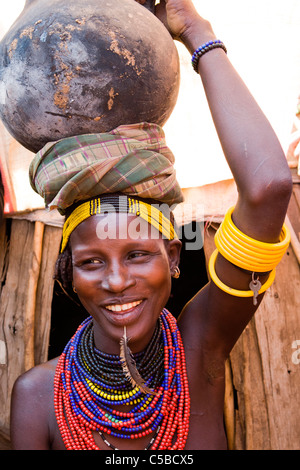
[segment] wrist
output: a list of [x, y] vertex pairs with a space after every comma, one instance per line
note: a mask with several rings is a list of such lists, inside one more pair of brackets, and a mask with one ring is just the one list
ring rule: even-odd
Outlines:
[[187, 48], [192, 55], [196, 49], [203, 44], [209, 41], [216, 39], [216, 36], [209, 21], [205, 20], [200, 17], [190, 24], [180, 36], [180, 39]]

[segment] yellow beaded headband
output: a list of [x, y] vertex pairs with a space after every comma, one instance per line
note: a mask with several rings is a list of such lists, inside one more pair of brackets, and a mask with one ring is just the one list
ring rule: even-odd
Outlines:
[[112, 213], [118, 213], [123, 212], [139, 216], [158, 230], [166, 239], [171, 240], [178, 237], [176, 233], [173, 225], [169, 218], [164, 215], [163, 212], [154, 205], [144, 202], [144, 201], [123, 195], [120, 196], [116, 195], [109, 196], [105, 194], [104, 200], [100, 197], [85, 202], [79, 205], [71, 214], [67, 219], [63, 228], [63, 235], [62, 239], [61, 252], [63, 252], [67, 244], [71, 234], [79, 224], [91, 216]]

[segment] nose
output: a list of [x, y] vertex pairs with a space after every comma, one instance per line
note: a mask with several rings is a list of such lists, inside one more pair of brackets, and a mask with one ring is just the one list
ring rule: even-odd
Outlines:
[[135, 279], [131, 276], [129, 271], [126, 267], [122, 266], [118, 263], [114, 263], [106, 268], [101, 284], [102, 289], [115, 293], [120, 293], [127, 289], [135, 284]]

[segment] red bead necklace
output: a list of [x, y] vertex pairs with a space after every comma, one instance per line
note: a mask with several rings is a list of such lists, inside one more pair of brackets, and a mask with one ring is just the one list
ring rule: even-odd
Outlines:
[[[155, 396], [146, 394], [129, 412], [121, 412], [115, 409], [115, 404], [112, 394], [110, 403], [102, 398], [103, 393], [99, 394], [99, 384], [97, 387], [98, 395], [92, 391], [96, 388], [91, 388], [91, 376], [89, 370], [83, 370], [78, 361], [78, 347], [85, 329], [90, 326], [93, 319], [89, 318], [82, 323], [66, 347], [58, 362], [54, 382], [54, 404], [56, 417], [63, 441], [67, 450], [100, 450], [94, 441], [93, 432], [114, 436], [124, 439], [137, 439], [149, 435], [150, 446], [146, 447], [155, 450], [183, 450], [185, 446], [189, 429], [190, 401], [184, 350], [179, 330], [175, 319], [165, 308], [160, 316], [162, 327], [162, 333], [164, 352], [164, 365], [161, 383], [156, 385]], [[150, 435], [154, 433], [155, 437], [150, 440]], [[84, 363], [81, 358], [80, 364]]]

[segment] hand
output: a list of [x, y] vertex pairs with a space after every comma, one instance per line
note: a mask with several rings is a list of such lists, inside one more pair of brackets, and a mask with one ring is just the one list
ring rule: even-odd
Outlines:
[[156, 16], [162, 21], [169, 31], [174, 39], [182, 40], [190, 28], [191, 30], [194, 23], [199, 22], [201, 19], [191, 0], [160, 0], [160, 3], [156, 7]]

